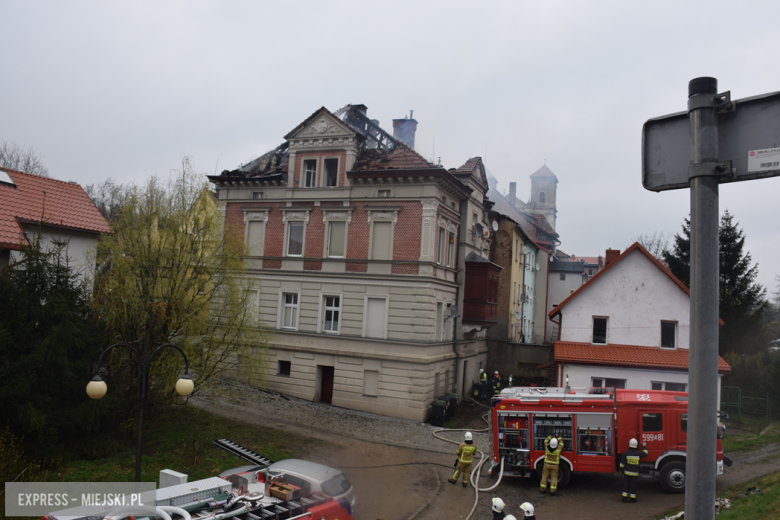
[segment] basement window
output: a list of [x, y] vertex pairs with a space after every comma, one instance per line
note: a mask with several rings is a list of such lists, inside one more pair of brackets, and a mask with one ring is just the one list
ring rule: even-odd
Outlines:
[[285, 376], [290, 376], [291, 372], [291, 362], [289, 361], [280, 361], [282, 360], [278, 361], [278, 375]]

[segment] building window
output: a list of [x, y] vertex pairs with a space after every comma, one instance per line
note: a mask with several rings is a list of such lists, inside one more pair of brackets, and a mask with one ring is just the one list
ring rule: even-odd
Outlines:
[[282, 328], [284, 329], [297, 330], [298, 322], [299, 300], [299, 295], [296, 293], [282, 293], [283, 308], [282, 311]]
[[589, 269], [589, 276], [592, 276], [593, 274], [593, 269]]
[[378, 190], [378, 197], [383, 198], [389, 198], [391, 193], [391, 190]]
[[283, 376], [290, 376], [291, 372], [291, 362], [289, 361], [280, 361], [282, 360], [278, 361], [278, 375]]
[[593, 317], [593, 338], [592, 343], [597, 344], [607, 344], [607, 318]]
[[372, 222], [371, 252], [371, 260], [392, 260], [392, 222]]
[[258, 200], [263, 198], [263, 192], [253, 192], [252, 197], [252, 199], [257, 200]]
[[435, 326], [435, 341], [443, 341], [444, 317], [444, 302], [436, 302], [436, 313], [435, 317], [436, 321]]
[[660, 390], [680, 392], [686, 392], [686, 384], [682, 383], [660, 382], [651, 382], [651, 390]]
[[516, 302], [517, 286], [517, 282], [515, 281], [513, 281], [512, 297], [512, 303], [515, 304]]
[[565, 273], [560, 273], [560, 280], [562, 280], [562, 281], [566, 279], [566, 277]]
[[453, 210], [457, 210], [457, 207], [456, 202], [453, 201], [451, 204]]
[[515, 261], [518, 262], [519, 260], [519, 241], [517, 238], [515, 241]]
[[599, 378], [592, 378], [592, 386], [600, 388], [608, 388], [625, 389], [626, 381], [625, 379]]
[[677, 322], [661, 322], [661, 348], [670, 349], [674, 349], [675, 345]]
[[363, 395], [367, 396], [376, 397], [378, 394], [378, 389], [379, 371], [374, 371], [364, 370], [364, 384]]
[[[450, 326], [447, 326], [446, 317], [452, 317], [452, 304], [446, 304], [446, 315], [444, 323], [444, 327], [445, 331], [444, 332], [445, 340], [452, 340], [452, 323], [450, 323]], [[449, 379], [448, 381], [448, 389], [449, 387]], [[453, 322], [455, 321], [453, 318]]]
[[449, 235], [448, 244], [447, 267], [454, 267], [454, 260], [455, 238], [455, 234], [450, 232]]
[[334, 187], [338, 185], [338, 159], [332, 158], [324, 160], [324, 167], [325, 171], [324, 180], [326, 187]]
[[442, 204], [445, 205], [447, 204], [447, 198], [446, 196], [442, 196]]
[[287, 256], [303, 256], [304, 222], [288, 222], [287, 239]]
[[309, 188], [316, 186], [316, 169], [317, 161], [313, 159], [303, 160], [304, 168], [304, 187]]
[[540, 202], [545, 202], [546, 196], [545, 192], [540, 192], [539, 199]]
[[377, 298], [371, 297], [366, 297], [364, 317], [364, 331], [363, 336], [368, 337], [385, 339], [387, 336], [387, 329], [386, 325], [387, 315], [387, 299], [382, 297]]
[[328, 223], [328, 245], [327, 256], [333, 258], [343, 258], [345, 255], [346, 229], [346, 222], [340, 221], [333, 221]]
[[476, 245], [477, 230], [476, 226], [478, 222], [478, 218], [477, 213], [473, 213], [472, 218], [473, 216], [472, 223], [472, 245]]
[[443, 228], [439, 228], [438, 239], [437, 262], [438, 264], [443, 265], [446, 251], [445, 248], [446, 247], [445, 242], [445, 231]]
[[323, 296], [324, 309], [323, 318], [323, 331], [327, 333], [339, 333], [340, 319], [340, 296]]
[[250, 221], [247, 222], [246, 237], [246, 254], [252, 256], [263, 256], [265, 221]]

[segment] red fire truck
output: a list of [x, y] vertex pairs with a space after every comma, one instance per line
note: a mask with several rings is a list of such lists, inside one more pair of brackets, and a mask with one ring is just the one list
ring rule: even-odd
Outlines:
[[[658, 479], [668, 493], [683, 493], [685, 488], [687, 430], [687, 392], [612, 389], [608, 388], [551, 388], [517, 387], [505, 389], [492, 398], [491, 417], [492, 460], [489, 472], [493, 476], [499, 472], [500, 462], [504, 459], [503, 477], [541, 477], [544, 462], [544, 441], [550, 434], [563, 438], [558, 487], [567, 485], [572, 472], [614, 473], [618, 471], [622, 453], [628, 449], [630, 439], [634, 438], [647, 446], [649, 456], [641, 460], [641, 475]], [[724, 462], [731, 466], [731, 460], [723, 454], [721, 444], [722, 432], [719, 427], [716, 456], [718, 474], [722, 474]]]

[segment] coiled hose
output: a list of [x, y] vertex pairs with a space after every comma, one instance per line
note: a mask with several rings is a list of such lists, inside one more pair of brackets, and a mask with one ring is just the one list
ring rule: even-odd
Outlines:
[[[489, 491], [495, 489], [499, 484], [502, 477], [504, 465], [504, 457], [501, 457], [500, 465], [500, 469], [497, 481], [490, 488], [479, 488], [478, 483], [480, 475], [480, 470], [482, 466], [489, 458], [481, 451], [478, 448], [477, 451], [481, 457], [479, 462], [472, 470], [470, 477], [470, 484], [475, 490], [475, 500], [472, 509], [464, 520], [470, 520], [477, 507], [479, 498], [479, 493]], [[440, 432], [452, 432], [461, 431], [484, 432], [489, 431], [489, 426], [488, 414], [483, 414], [482, 418], [488, 425], [488, 427], [481, 429], [469, 429], [465, 428], [453, 429], [442, 428], [432, 431], [434, 437], [447, 442], [460, 445], [460, 442], [448, 439], [437, 434]], [[469, 396], [464, 396], [481, 406], [485, 407], [473, 399]]]

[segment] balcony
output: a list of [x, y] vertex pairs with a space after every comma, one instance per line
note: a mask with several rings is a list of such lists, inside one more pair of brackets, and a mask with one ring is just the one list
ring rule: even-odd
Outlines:
[[480, 325], [488, 327], [497, 324], [498, 291], [499, 277], [502, 268], [486, 259], [472, 252], [467, 257], [465, 261], [466, 269], [462, 323], [470, 325]]

